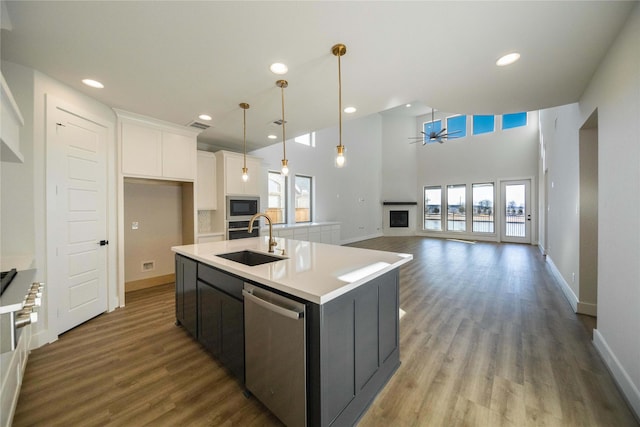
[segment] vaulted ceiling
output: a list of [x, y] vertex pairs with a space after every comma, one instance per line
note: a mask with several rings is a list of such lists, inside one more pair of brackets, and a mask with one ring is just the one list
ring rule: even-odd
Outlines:
[[[335, 43], [345, 43], [348, 51], [342, 58], [343, 106], [355, 106], [358, 112], [344, 116], [344, 121], [382, 111], [410, 102], [457, 113], [498, 113], [535, 110], [577, 101], [637, 1], [508, 1], [504, 2], [412, 1], [62, 1], [4, 1], [1, 48], [2, 59], [36, 69], [112, 107], [118, 108], [185, 125], [204, 112], [212, 116], [211, 127], [200, 135], [199, 141], [230, 149], [238, 148], [242, 142], [242, 110], [237, 104], [249, 102], [247, 137], [250, 148], [258, 148], [274, 143], [265, 137], [272, 132], [281, 138], [280, 127], [272, 123], [281, 117], [281, 93], [275, 82], [281, 77], [290, 83], [284, 91], [288, 137], [338, 124], [338, 59], [329, 51]], [[521, 53], [521, 59], [511, 66], [496, 67], [496, 58], [513, 51]], [[274, 62], [287, 63], [290, 72], [282, 77], [270, 73], [269, 65]], [[98, 90], [82, 85], [83, 77], [101, 81], [106, 88]]]

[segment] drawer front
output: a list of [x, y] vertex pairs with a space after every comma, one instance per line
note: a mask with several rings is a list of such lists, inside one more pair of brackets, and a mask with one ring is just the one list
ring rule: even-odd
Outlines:
[[242, 300], [243, 281], [240, 279], [222, 272], [211, 267], [198, 263], [198, 279], [199, 279], [213, 286], [238, 299]]

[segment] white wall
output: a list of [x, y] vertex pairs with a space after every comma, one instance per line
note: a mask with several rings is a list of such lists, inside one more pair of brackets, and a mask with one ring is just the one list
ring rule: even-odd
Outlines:
[[[574, 309], [579, 299], [579, 228], [580, 224], [579, 207], [579, 131], [579, 104], [571, 104], [564, 106], [540, 111], [540, 129], [543, 139], [546, 156], [547, 176], [547, 239], [545, 249], [549, 259], [560, 274], [570, 290], [568, 297]], [[565, 294], [569, 291], [565, 288]]]
[[2, 62], [2, 72], [13, 94], [25, 122], [25, 126], [20, 130], [21, 151], [25, 159], [24, 163], [2, 163], [1, 172], [1, 188], [0, 192], [2, 200], [0, 213], [2, 234], [0, 236], [0, 256], [25, 256], [33, 258], [36, 252], [35, 241], [34, 177], [33, 110], [34, 100], [33, 87], [34, 74], [32, 70], [6, 62]]
[[[543, 137], [551, 152], [547, 151], [548, 174], [554, 176], [556, 195], [550, 194], [551, 209], [561, 201], [560, 191], [572, 198], [574, 203], [578, 193], [578, 178], [576, 172], [566, 173], [563, 169], [575, 170], [578, 162], [577, 143], [579, 130], [597, 109], [598, 119], [598, 251], [597, 328], [594, 332], [594, 343], [636, 413], [640, 418], [640, 262], [640, 164], [640, 51], [638, 43], [640, 39], [640, 5], [637, 4], [624, 27], [586, 89], [578, 104], [549, 110], [542, 112], [541, 119]], [[575, 260], [579, 239], [575, 216], [566, 217], [550, 215], [548, 221], [551, 257], [566, 279], [566, 267], [578, 268]], [[560, 241], [552, 242], [552, 230], [559, 232], [568, 241], [564, 247]], [[557, 116], [558, 126], [554, 133], [554, 123]]]
[[[452, 184], [462, 184], [494, 182], [496, 186], [496, 198], [494, 202], [497, 213], [499, 204], [499, 180], [532, 178], [532, 199], [534, 204], [537, 199], [536, 189], [538, 170], [538, 155], [539, 141], [537, 112], [529, 112], [527, 126], [501, 131], [501, 116], [496, 116], [496, 132], [472, 136], [471, 128], [472, 120], [470, 115], [467, 119], [467, 137], [449, 140], [443, 143], [417, 144], [417, 151], [415, 157], [417, 164], [417, 172], [416, 191], [420, 208], [424, 202], [422, 193], [424, 186], [444, 186]], [[431, 114], [417, 117], [413, 125], [413, 133], [416, 129], [421, 129], [424, 122], [431, 121]], [[537, 233], [534, 226], [532, 233], [532, 242], [537, 242]], [[435, 114], [435, 119], [452, 115], [445, 113]], [[536, 223], [536, 211], [532, 209], [532, 222]], [[418, 223], [418, 230], [422, 229], [422, 224]], [[464, 232], [455, 235], [466, 236]]]
[[[381, 118], [377, 113], [360, 119], [343, 121], [343, 143], [346, 147], [347, 165], [341, 169], [333, 167], [338, 139], [338, 128], [324, 129], [316, 132], [316, 147], [309, 147], [291, 142], [287, 142], [287, 157], [289, 161], [289, 184], [291, 189], [292, 177], [297, 174], [314, 176], [315, 188], [314, 222], [337, 221], [341, 223], [341, 241], [345, 243], [381, 235], [382, 222], [381, 217], [382, 208], [380, 197], [382, 185]], [[283, 151], [281, 142], [250, 153], [262, 159], [269, 170], [280, 170]], [[289, 223], [293, 223], [293, 211], [289, 209]], [[293, 192], [289, 191], [290, 206], [293, 206]], [[263, 211], [266, 206], [263, 202]]]
[[418, 166], [416, 159], [416, 150], [421, 144], [410, 144], [408, 137], [415, 135], [415, 117], [399, 115], [394, 115], [390, 113], [381, 113], [382, 119], [382, 190], [381, 197], [382, 201], [421, 202], [420, 193], [416, 194], [416, 173]]
[[[55, 298], [47, 298], [48, 293], [55, 294], [55, 283], [48, 283], [46, 267], [46, 181], [46, 96], [54, 96], [73, 106], [79, 111], [99, 120], [108, 127], [108, 204], [108, 239], [112, 242], [116, 242], [115, 169], [115, 115], [110, 108], [83, 94], [33, 69], [7, 62], [2, 62], [3, 73], [13, 92], [26, 123], [20, 134], [22, 152], [25, 156], [24, 169], [16, 167], [14, 179], [6, 179], [3, 166], [2, 185], [18, 186], [13, 191], [2, 192], [2, 209], [8, 208], [8, 199], [19, 193], [17, 209], [25, 214], [24, 219], [2, 215], [3, 238], [7, 227], [14, 227], [15, 231], [28, 240], [32, 240], [37, 270], [36, 280], [45, 282], [47, 286], [45, 292], [45, 304], [40, 313], [32, 344], [33, 348], [57, 339], [54, 314], [56, 311]], [[108, 281], [109, 291], [109, 308], [113, 309], [118, 305], [115, 260], [116, 245], [109, 245]], [[11, 236], [11, 246], [17, 237]]]
[[[171, 274], [173, 274], [175, 268], [174, 255], [170, 248], [182, 244], [182, 188], [181, 183], [137, 180], [133, 182], [124, 182], [124, 248], [125, 282], [128, 282]], [[143, 270], [142, 264], [150, 261], [154, 262], [154, 270]], [[138, 229], [131, 229], [134, 221], [138, 223]]]

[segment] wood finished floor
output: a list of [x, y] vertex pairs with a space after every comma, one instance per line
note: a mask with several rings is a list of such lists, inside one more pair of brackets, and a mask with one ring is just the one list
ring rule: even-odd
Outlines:
[[[573, 314], [536, 247], [521, 245], [473, 244], [415, 237], [387, 237], [360, 242], [352, 246], [414, 254], [414, 261], [401, 268], [400, 305], [406, 312], [400, 326], [401, 366], [358, 424], [362, 426], [638, 426], [590, 341], [593, 321]], [[257, 400], [244, 398], [242, 386], [174, 322], [174, 296], [172, 285], [127, 293], [126, 307], [100, 316], [64, 334], [58, 341], [31, 352], [13, 426], [277, 426], [281, 425]]]

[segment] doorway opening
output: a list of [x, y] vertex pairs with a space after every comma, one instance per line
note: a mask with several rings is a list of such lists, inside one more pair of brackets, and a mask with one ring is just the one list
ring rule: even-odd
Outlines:
[[579, 286], [578, 305], [578, 313], [596, 317], [597, 309], [598, 219], [598, 114], [596, 109], [579, 130], [579, 250], [579, 271], [578, 282]]

